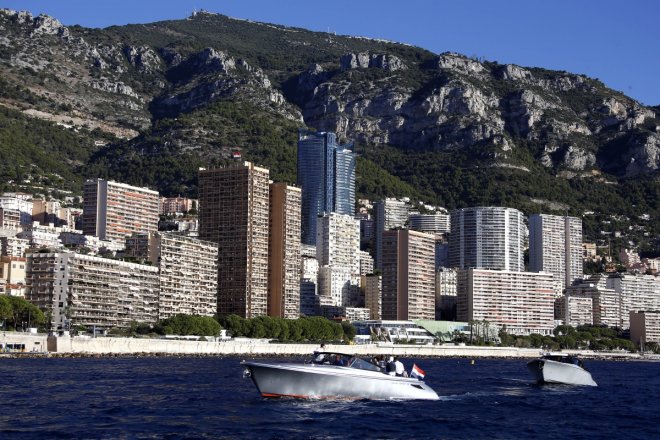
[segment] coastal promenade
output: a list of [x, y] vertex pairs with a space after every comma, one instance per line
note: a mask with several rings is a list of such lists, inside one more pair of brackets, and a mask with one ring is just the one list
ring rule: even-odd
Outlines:
[[[25, 353], [46, 352], [56, 356], [79, 355], [101, 356], [132, 355], [172, 355], [265, 356], [307, 356], [318, 346], [313, 344], [288, 344], [270, 343], [265, 340], [242, 339], [218, 341], [198, 341], [165, 339], [99, 337], [95, 338], [82, 336], [73, 337], [11, 332], [5, 332], [0, 338], [0, 342], [4, 347], [8, 344], [25, 344]], [[326, 350], [365, 356], [379, 355], [409, 357], [490, 358], [533, 358], [539, 356], [540, 350], [535, 348], [459, 346], [451, 344], [437, 345], [406, 345], [382, 343], [357, 345], [326, 344]], [[616, 352], [607, 353], [584, 350], [566, 350], [566, 352], [578, 355], [584, 358], [598, 358], [627, 360], [648, 359], [636, 353]]]

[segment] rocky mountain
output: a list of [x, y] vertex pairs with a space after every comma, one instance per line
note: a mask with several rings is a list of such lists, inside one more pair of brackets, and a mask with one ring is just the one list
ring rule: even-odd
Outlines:
[[[109, 177], [157, 187], [164, 193], [196, 193], [196, 167], [225, 163], [234, 151], [271, 168], [274, 178], [295, 182], [295, 129], [305, 126], [338, 132], [340, 139], [355, 141], [359, 155], [359, 190], [364, 196], [411, 195], [452, 208], [472, 204], [502, 203], [526, 210], [591, 211], [635, 217], [651, 212], [657, 229], [658, 171], [660, 164], [660, 112], [658, 107], [648, 107], [583, 75], [477, 60], [455, 53], [434, 54], [426, 50], [392, 42], [329, 34], [229, 18], [218, 14], [197, 13], [187, 19], [100, 29], [65, 26], [52, 17], [0, 9], [0, 105], [10, 110], [14, 126], [29, 127], [32, 121], [49, 121], [73, 133], [85, 146], [64, 154], [75, 175]], [[19, 163], [27, 168], [35, 166], [23, 157]], [[8, 151], [7, 159], [19, 157]], [[1, 171], [7, 177], [17, 173]]]

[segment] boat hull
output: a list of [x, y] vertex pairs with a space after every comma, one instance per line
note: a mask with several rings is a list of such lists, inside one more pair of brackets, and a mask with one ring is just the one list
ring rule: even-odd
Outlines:
[[590, 373], [577, 365], [544, 359], [536, 359], [527, 364], [528, 368], [536, 379], [538, 383], [551, 383], [586, 386], [597, 386]]
[[300, 365], [296, 364], [270, 364], [254, 362], [244, 362], [243, 365], [248, 371], [259, 392], [265, 397], [290, 397], [316, 399], [408, 399], [438, 400], [437, 394], [425, 383], [416, 379], [390, 376], [379, 372], [364, 371], [346, 367], [309, 364]]

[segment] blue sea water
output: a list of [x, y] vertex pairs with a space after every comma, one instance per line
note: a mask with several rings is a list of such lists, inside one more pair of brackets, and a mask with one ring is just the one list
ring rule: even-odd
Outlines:
[[405, 359], [408, 368], [415, 362], [426, 371], [428, 384], [442, 397], [439, 401], [306, 401], [290, 399], [265, 399], [258, 394], [251, 380], [243, 378], [238, 358], [127, 357], [123, 358], [68, 358], [0, 359], [0, 439], [111, 439], [246, 438], [263, 439], [316, 438], [337, 439], [372, 438], [411, 439], [589, 439], [606, 438], [647, 439], [660, 438], [660, 363], [590, 361], [587, 365], [600, 387], [539, 386], [533, 383], [523, 360], [476, 360], [473, 366], [467, 359]]

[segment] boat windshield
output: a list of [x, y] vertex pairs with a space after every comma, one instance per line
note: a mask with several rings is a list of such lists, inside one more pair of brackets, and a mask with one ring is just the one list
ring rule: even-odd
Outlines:
[[543, 359], [551, 360], [553, 361], [576, 365], [584, 369], [584, 365], [582, 360], [576, 357], [568, 355], [553, 355], [549, 354], [543, 356]]
[[343, 366], [363, 370], [383, 372], [383, 371], [380, 367], [360, 358], [350, 355], [338, 353], [331, 353], [321, 352], [315, 354], [315, 357], [312, 362], [316, 364]]
[[359, 369], [363, 370], [376, 371], [383, 371], [380, 367], [362, 359], [355, 357], [354, 357], [351, 362], [350, 367]]

